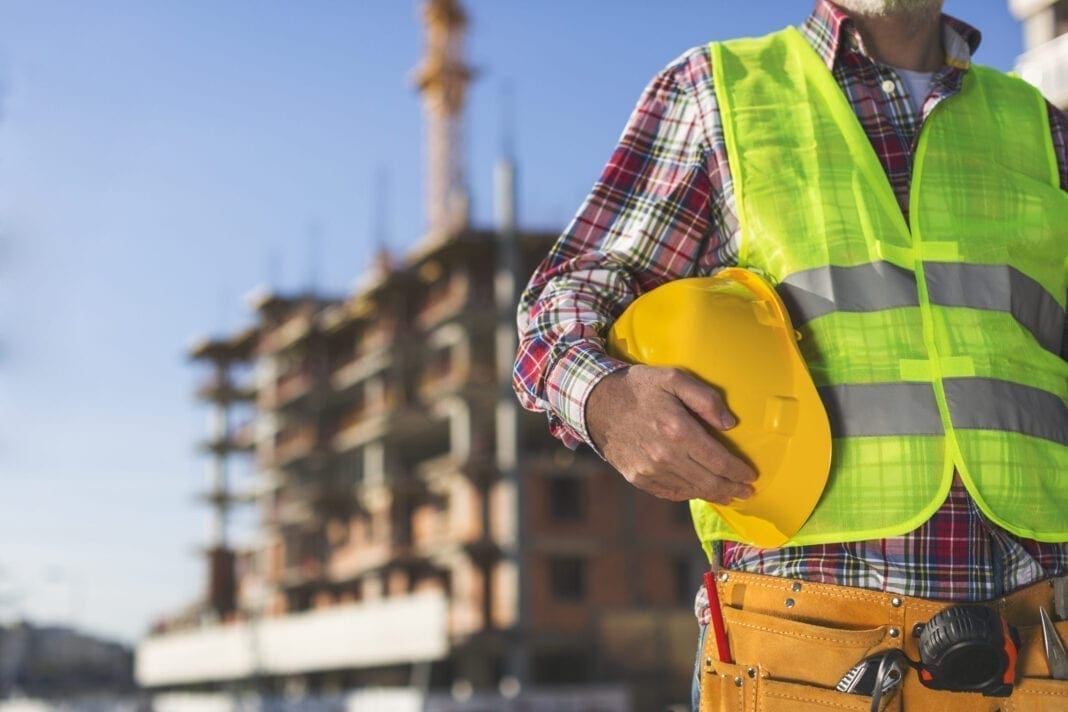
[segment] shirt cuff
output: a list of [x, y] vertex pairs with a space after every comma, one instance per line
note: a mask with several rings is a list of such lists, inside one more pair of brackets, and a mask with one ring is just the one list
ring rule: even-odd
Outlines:
[[571, 448], [580, 441], [584, 442], [603, 458], [603, 454], [596, 448], [589, 434], [586, 419], [586, 403], [594, 387], [606, 376], [631, 365], [607, 355], [599, 344], [579, 343], [571, 346], [560, 356], [550, 370], [546, 380], [546, 397], [552, 413], [561, 420], [565, 431], [558, 434]]

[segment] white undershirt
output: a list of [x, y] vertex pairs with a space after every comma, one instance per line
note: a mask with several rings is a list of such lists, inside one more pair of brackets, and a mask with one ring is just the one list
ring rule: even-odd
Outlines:
[[907, 88], [910, 101], [914, 109], [917, 113], [921, 112], [922, 106], [928, 94], [931, 82], [934, 72], [921, 72], [895, 67], [896, 70]]

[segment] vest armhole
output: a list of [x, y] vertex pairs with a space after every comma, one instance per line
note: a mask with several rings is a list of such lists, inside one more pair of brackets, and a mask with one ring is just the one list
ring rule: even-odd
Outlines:
[[[725, 100], [724, 94], [727, 90], [723, 66], [724, 62], [724, 43], [715, 41], [709, 43], [709, 47], [713, 76], [713, 84], [722, 126], [727, 157], [739, 156], [733, 113], [731, 102]], [[737, 208], [738, 228], [737, 266], [747, 268], [749, 264], [748, 253], [748, 217], [746, 213], [744, 195], [745, 183], [736, 172], [739, 168], [735, 165], [735, 161], [728, 160], [728, 169], [730, 173]]]
[[1013, 82], [1021, 93], [1026, 93], [1035, 104], [1042, 130], [1042, 142], [1048, 173], [1048, 179], [1051, 186], [1060, 188], [1060, 165], [1053, 142], [1048, 103], [1041, 91], [1014, 73], [1003, 73], [998, 70], [979, 65], [973, 65], [969, 71], [974, 73], [977, 79], [997, 78]]
[[1051, 185], [1060, 188], [1060, 166], [1052, 139], [1052, 127], [1050, 123], [1049, 107], [1045, 98], [1041, 93], [1036, 91], [1038, 101], [1040, 108], [1041, 120], [1046, 140], [1042, 143], [1045, 145], [1050, 168], [1050, 177]]

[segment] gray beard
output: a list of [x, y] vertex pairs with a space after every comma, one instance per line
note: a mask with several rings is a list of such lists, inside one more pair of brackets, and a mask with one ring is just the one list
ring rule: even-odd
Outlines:
[[835, 3], [848, 11], [865, 16], [883, 16], [901, 14], [911, 15], [918, 14], [924, 14], [937, 8], [941, 5], [941, 0], [834, 0]]

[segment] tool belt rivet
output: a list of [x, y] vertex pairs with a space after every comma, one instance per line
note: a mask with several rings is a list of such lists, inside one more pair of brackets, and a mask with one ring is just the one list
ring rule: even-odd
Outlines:
[[802, 589], [802, 584], [799, 582], [794, 582], [791, 587], [792, 591], [796, 592], [800, 592]]
[[719, 575], [719, 581], [723, 583], [725, 583], [729, 581], [729, 576], [730, 575], [725, 572], [724, 572]]
[[756, 673], [755, 668], [751, 667], [750, 666], [747, 670], [747, 674], [751, 679], [756, 677]]
[[712, 660], [709, 656], [705, 661], [706, 666], [711, 667], [713, 661]]
[[743, 685], [743, 680], [741, 676], [737, 676], [734, 680], [734, 684], [738, 687], [742, 687]]
[[784, 602], [785, 607], [790, 608], [792, 608], [795, 604], [795, 602], [793, 598], [787, 598]]
[[894, 597], [891, 601], [891, 605], [894, 607], [899, 607], [901, 606], [903, 602], [901, 598], [899, 597]]
[[912, 638], [919, 638], [925, 626], [925, 622], [919, 622], [913, 625], [912, 632]]
[[899, 629], [895, 627], [891, 627], [888, 632], [891, 638], [895, 638], [899, 637], [900, 633]]

